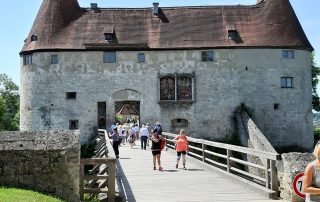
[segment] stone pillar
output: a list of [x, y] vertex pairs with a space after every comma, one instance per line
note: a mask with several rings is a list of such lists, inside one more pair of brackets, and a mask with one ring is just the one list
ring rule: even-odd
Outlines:
[[303, 172], [304, 172], [306, 167], [308, 163], [313, 161], [315, 158], [313, 154], [309, 153], [303, 153], [294, 152], [290, 153], [285, 153], [281, 155], [282, 159], [277, 166], [278, 170], [278, 178], [280, 186], [279, 185], [280, 192], [280, 196], [282, 199], [294, 202], [302, 202], [305, 200], [300, 198], [295, 194], [295, 193], [292, 186], [294, 178], [298, 173]]

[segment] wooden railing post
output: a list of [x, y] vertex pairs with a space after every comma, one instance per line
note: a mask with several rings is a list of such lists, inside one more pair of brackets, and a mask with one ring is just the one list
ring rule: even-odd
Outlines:
[[206, 144], [202, 143], [202, 161], [205, 162], [205, 145]]
[[276, 162], [275, 160], [271, 160], [270, 171], [271, 169], [271, 189], [277, 193], [277, 195], [279, 191], [278, 188], [278, 182], [277, 173], [276, 166]]
[[231, 152], [228, 148], [227, 151], [227, 172], [230, 172], [230, 166], [231, 168], [230, 163], [230, 152]]
[[80, 188], [80, 201], [83, 201], [84, 199], [84, 190], [83, 192], [84, 188], [84, 165], [80, 160], [80, 180], [79, 184]]
[[270, 171], [269, 173], [270, 169], [270, 159], [266, 159], [265, 170], [265, 177], [266, 183], [265, 187], [268, 188], [270, 188]]
[[116, 171], [115, 164], [115, 160], [111, 162], [108, 165], [108, 202], [115, 202], [115, 169]]

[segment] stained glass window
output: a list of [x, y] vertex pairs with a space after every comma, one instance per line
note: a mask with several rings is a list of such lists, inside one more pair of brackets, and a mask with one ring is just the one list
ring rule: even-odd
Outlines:
[[177, 77], [177, 100], [192, 100], [192, 78], [191, 78], [187, 76]]
[[175, 79], [176, 78], [167, 76], [168, 77], [164, 77], [160, 78], [160, 100], [175, 100]]

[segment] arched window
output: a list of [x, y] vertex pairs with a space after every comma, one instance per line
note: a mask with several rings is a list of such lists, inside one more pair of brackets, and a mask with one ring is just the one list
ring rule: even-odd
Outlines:
[[187, 76], [182, 76], [177, 78], [177, 100], [192, 100], [192, 78]]
[[175, 100], [175, 78], [173, 77], [168, 76], [160, 78], [160, 100]]

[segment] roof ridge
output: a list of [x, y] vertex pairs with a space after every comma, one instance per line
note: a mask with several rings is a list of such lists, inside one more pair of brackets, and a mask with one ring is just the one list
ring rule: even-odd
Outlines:
[[[183, 8], [197, 9], [214, 8], [249, 8], [260, 7], [260, 4], [248, 5], [239, 4], [237, 5], [209, 5], [191, 6], [176, 6], [158, 7], [162, 9], [173, 10]], [[153, 8], [151, 7], [132, 8], [118, 7], [98, 7], [98, 9], [103, 10], [149, 10]], [[80, 7], [87, 10], [93, 10], [89, 7]]]

